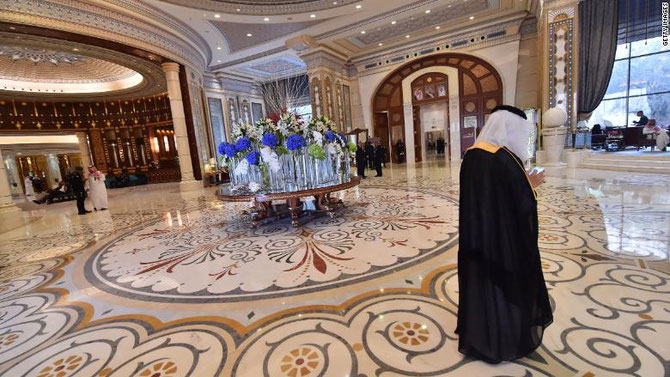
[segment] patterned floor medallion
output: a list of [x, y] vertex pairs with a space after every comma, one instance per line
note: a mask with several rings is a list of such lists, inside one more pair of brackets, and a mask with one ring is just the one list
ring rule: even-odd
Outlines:
[[345, 209], [335, 218], [325, 217], [316, 218], [295, 229], [288, 220], [252, 228], [246, 219], [234, 212], [216, 208], [203, 209], [180, 215], [188, 223], [180, 226], [162, 221], [142, 228], [120, 237], [91, 258], [86, 266], [86, 275], [96, 287], [115, 294], [146, 300], [174, 302], [205, 302], [258, 299], [310, 292], [353, 283], [394, 272], [454, 247], [457, 242], [454, 220], [458, 215], [456, 200], [437, 193], [371, 187], [363, 190], [357, 198], [351, 190]]
[[33, 208], [41, 215], [19, 229], [0, 235], [0, 377], [313, 377], [576, 376], [653, 377], [670, 376], [670, 247], [670, 177], [633, 174], [622, 180], [619, 174], [580, 170], [551, 177], [539, 191], [540, 248], [544, 275], [555, 319], [545, 331], [542, 346], [524, 359], [493, 365], [465, 358], [458, 352], [458, 337], [454, 332], [458, 311], [457, 229], [458, 217], [458, 168], [429, 163], [415, 169], [387, 168], [383, 179], [366, 179], [359, 189], [344, 192], [347, 207], [337, 218], [317, 217], [296, 229], [285, 220], [254, 229], [240, 212], [249, 207], [219, 203], [210, 188], [182, 192], [177, 185], [158, 185], [111, 191], [110, 211], [79, 217], [71, 202]]

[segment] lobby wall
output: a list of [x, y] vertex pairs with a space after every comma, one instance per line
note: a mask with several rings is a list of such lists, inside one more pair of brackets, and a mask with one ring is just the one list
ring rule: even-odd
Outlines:
[[99, 169], [107, 174], [119, 174], [124, 170], [131, 174], [146, 174], [151, 182], [179, 181], [180, 177], [174, 141], [174, 133], [168, 95], [164, 94], [140, 98], [103, 100], [90, 102], [80, 101], [63, 101], [6, 99], [0, 100], [0, 133], [11, 135], [64, 134], [86, 134], [93, 161]]

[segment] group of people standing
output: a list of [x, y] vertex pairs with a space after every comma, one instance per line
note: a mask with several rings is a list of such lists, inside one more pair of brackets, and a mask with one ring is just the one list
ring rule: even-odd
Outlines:
[[383, 164], [386, 158], [386, 149], [378, 140], [374, 145], [369, 141], [365, 142], [359, 142], [356, 152], [356, 163], [358, 171], [358, 176], [363, 179], [367, 178], [365, 175], [365, 170], [367, 166], [370, 170], [375, 169], [376, 171], [376, 177], [382, 177], [382, 170]]
[[[88, 167], [88, 176], [85, 176], [83, 167], [77, 166], [70, 169], [63, 181], [58, 182], [58, 187], [49, 191], [46, 195], [39, 199], [33, 200], [36, 204], [42, 204], [51, 202], [57, 196], [70, 192], [75, 196], [79, 215], [84, 215], [91, 212], [85, 208], [85, 200], [87, 196], [87, 186], [94, 209], [103, 211], [108, 209], [108, 201], [107, 190], [105, 184], [105, 175], [101, 172], [97, 170], [95, 166]], [[25, 194], [28, 195], [28, 189]]]

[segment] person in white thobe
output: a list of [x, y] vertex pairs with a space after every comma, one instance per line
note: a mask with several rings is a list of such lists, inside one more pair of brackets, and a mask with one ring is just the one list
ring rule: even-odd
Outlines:
[[34, 196], [34, 190], [32, 182], [31, 177], [30, 175], [26, 175], [26, 176], [24, 179], [25, 192], [25, 196]]
[[653, 135], [656, 141], [657, 147], [659, 151], [663, 151], [667, 146], [670, 141], [670, 137], [668, 136], [667, 131], [663, 128], [657, 125], [655, 119], [650, 119], [647, 124], [643, 129], [643, 134], [648, 135]]
[[88, 169], [89, 174], [88, 178], [89, 188], [89, 194], [95, 210], [106, 210], [108, 206], [108, 199], [107, 190], [105, 184], [105, 175], [101, 172], [96, 169], [95, 166], [90, 166]]

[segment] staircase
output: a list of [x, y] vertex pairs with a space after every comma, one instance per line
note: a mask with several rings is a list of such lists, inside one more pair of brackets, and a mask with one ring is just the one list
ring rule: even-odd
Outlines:
[[600, 170], [607, 170], [642, 173], [663, 174], [670, 174], [670, 152], [626, 151], [621, 151], [617, 152], [595, 152], [591, 153], [579, 163], [578, 168]]

